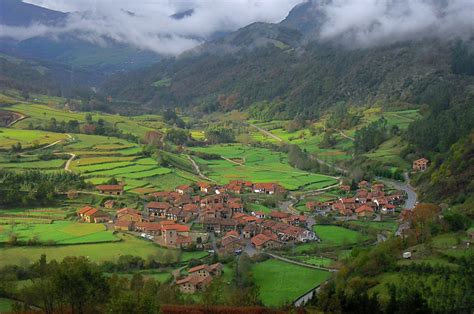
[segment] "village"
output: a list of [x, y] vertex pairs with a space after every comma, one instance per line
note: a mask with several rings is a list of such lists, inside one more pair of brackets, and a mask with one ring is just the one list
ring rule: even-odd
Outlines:
[[[234, 180], [223, 186], [218, 186], [204, 181], [193, 185], [180, 185], [173, 191], [163, 191], [146, 194], [143, 199], [143, 210], [125, 207], [121, 209], [113, 198], [104, 202], [103, 209], [86, 206], [77, 211], [78, 219], [85, 223], [104, 223], [117, 232], [126, 232], [153, 242], [162, 247], [190, 250], [206, 250], [210, 253], [222, 256], [239, 255], [244, 252], [250, 255], [260, 252], [320, 240], [313, 228], [315, 215], [335, 215], [340, 219], [373, 219], [379, 215], [393, 215], [406, 198], [402, 191], [394, 190], [387, 192], [383, 183], [371, 184], [364, 180], [359, 182], [356, 191], [352, 191], [349, 185], [339, 185], [339, 191], [343, 196], [336, 200], [324, 202], [307, 202], [308, 211], [304, 213], [274, 209], [269, 212], [247, 210], [242, 195], [258, 195], [287, 197], [289, 192], [277, 183], [253, 183], [249, 181]], [[221, 275], [222, 264], [198, 266], [189, 270], [189, 276], [175, 281], [181, 291], [187, 293], [201, 291], [211, 282], [213, 277]], [[117, 196], [124, 194], [124, 185], [100, 185], [96, 187], [101, 194]]]

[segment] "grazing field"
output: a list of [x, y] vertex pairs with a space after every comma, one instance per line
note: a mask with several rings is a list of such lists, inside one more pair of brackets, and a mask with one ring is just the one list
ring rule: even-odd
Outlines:
[[46, 217], [52, 219], [59, 219], [59, 220], [64, 218], [66, 214], [66, 210], [61, 208], [11, 208], [9, 209], [0, 209], [0, 217], [6, 217], [4, 216], [14, 217], [18, 216], [18, 218], [25, 217], [35, 218], [36, 217]]
[[192, 259], [200, 259], [209, 256], [209, 253], [204, 251], [183, 251], [180, 256], [180, 260], [183, 262], [186, 262], [191, 260]]
[[[48, 122], [53, 116], [57, 121], [58, 123], [62, 121], [76, 120], [80, 123], [84, 123], [86, 120], [85, 118], [87, 113], [79, 112], [72, 112], [68, 110], [57, 108], [55, 108], [41, 104], [19, 103], [4, 109], [15, 111], [27, 115], [29, 118], [19, 122], [15, 125], [15, 128], [19, 128], [26, 129], [30, 123], [36, 125]], [[142, 124], [140, 119], [135, 119], [118, 115], [114, 115], [102, 113], [91, 113], [93, 120], [103, 119], [111, 124], [116, 126], [125, 133], [129, 133], [141, 137], [145, 136], [145, 133], [155, 129], [143, 124]], [[63, 103], [66, 102], [65, 98]]]
[[283, 305], [293, 302], [297, 298], [306, 292], [324, 282], [330, 276], [329, 272], [313, 269], [291, 264], [276, 260], [271, 259], [254, 265], [252, 271], [255, 283], [260, 289], [260, 297], [264, 305], [277, 307]]
[[294, 168], [289, 165], [285, 154], [271, 151], [267, 149], [259, 148], [236, 144], [231, 145], [215, 145], [203, 148], [193, 148], [194, 151], [206, 152], [219, 155], [227, 159], [215, 160], [205, 160], [195, 157], [195, 160], [202, 165], [204, 170], [209, 177], [221, 183], [226, 183], [232, 180], [242, 179], [254, 182], [278, 182], [286, 188], [290, 190], [295, 190], [299, 188], [310, 184], [316, 187], [320, 188], [335, 184], [338, 181], [328, 176], [302, 171]]
[[349, 222], [350, 225], [354, 225], [369, 229], [372, 229], [378, 231], [387, 231], [394, 232], [397, 230], [398, 224], [396, 221], [353, 221]]
[[113, 234], [112, 231], [107, 231], [105, 226], [102, 224], [95, 224], [77, 223], [69, 221], [56, 221], [50, 224], [20, 224], [4, 226], [0, 232], [0, 242], [4, 242], [8, 241], [9, 235], [13, 232], [17, 237], [18, 241], [26, 242], [34, 238], [42, 242], [52, 242], [56, 244], [70, 244], [89, 243], [108, 242], [119, 241], [120, 239]]
[[289, 257], [308, 264], [324, 267], [328, 267], [335, 262], [333, 260], [329, 258], [317, 256], [298, 256], [294, 257]]
[[66, 140], [68, 137], [64, 134], [43, 131], [31, 130], [22, 130], [6, 128], [0, 128], [0, 149], [10, 149], [12, 145], [17, 145], [15, 144], [20, 143], [23, 148], [30, 148], [34, 146], [41, 146], [62, 140]]
[[130, 235], [121, 235], [117, 235], [121, 241], [117, 242], [93, 244], [64, 245], [58, 246], [36, 247], [38, 246], [4, 247], [0, 248], [0, 267], [7, 265], [27, 265], [38, 260], [42, 254], [46, 254], [48, 259], [62, 260], [65, 256], [86, 256], [93, 262], [116, 261], [121, 255], [128, 255], [139, 256], [145, 259], [152, 255], [155, 259], [161, 261], [178, 261], [179, 251], [162, 248], [149, 241], [136, 238]]
[[327, 225], [314, 225], [313, 229], [321, 238], [323, 244], [333, 246], [338, 246], [346, 244], [353, 244], [364, 241], [367, 238], [358, 232], [353, 230], [337, 226]]
[[368, 239], [368, 237], [359, 232], [342, 227], [333, 225], [313, 225], [313, 231], [315, 231], [321, 239], [321, 243], [315, 242], [311, 242], [302, 244], [295, 247], [295, 252], [302, 253], [314, 250], [318, 248], [327, 248], [338, 247], [346, 245], [352, 245], [360, 243]]

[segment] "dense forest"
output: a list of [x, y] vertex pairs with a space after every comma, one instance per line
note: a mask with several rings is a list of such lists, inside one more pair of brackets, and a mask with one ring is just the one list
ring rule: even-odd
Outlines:
[[[459, 65], [470, 61], [474, 56], [457, 52], [464, 44], [453, 42], [448, 44], [434, 40], [416, 42], [407, 42], [367, 49], [349, 50], [334, 43], [311, 43], [300, 49], [281, 49], [271, 45], [233, 54], [217, 55], [207, 53], [197, 56], [182, 57], [174, 60], [168, 59], [152, 67], [134, 72], [127, 76], [116, 76], [104, 84], [103, 91], [119, 99], [136, 100], [158, 107], [192, 106], [195, 110], [207, 112], [218, 110], [226, 111], [251, 107], [251, 115], [260, 118], [284, 118], [293, 117], [299, 112], [311, 117], [341, 101], [351, 104], [369, 104], [378, 101], [388, 105], [395, 105], [401, 102], [435, 105], [447, 96], [439, 94], [449, 91], [455, 101], [462, 101], [466, 92], [466, 86], [473, 82], [473, 77], [459, 72]], [[153, 84], [166, 79], [168, 84]]]

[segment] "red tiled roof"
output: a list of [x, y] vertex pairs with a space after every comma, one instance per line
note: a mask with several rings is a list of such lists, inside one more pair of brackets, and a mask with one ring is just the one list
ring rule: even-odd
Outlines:
[[84, 214], [90, 210], [95, 208], [90, 206], [86, 206], [84, 207], [77, 211], [79, 212], [76, 213], [80, 214]]
[[256, 246], [260, 246], [267, 242], [271, 240], [272, 239], [263, 234], [258, 234], [251, 239], [251, 243]]
[[168, 225], [162, 225], [162, 230], [176, 230], [178, 232], [189, 232], [190, 228], [188, 226], [177, 224], [170, 224]]
[[288, 214], [280, 211], [275, 211], [275, 210], [271, 212], [269, 216], [273, 218], [277, 218], [280, 219], [284, 218], [288, 216]]
[[98, 189], [96, 190], [103, 191], [123, 191], [123, 186], [121, 185], [99, 185], [95, 187]]
[[161, 225], [160, 223], [144, 222], [137, 222], [135, 225], [136, 228], [141, 228], [148, 231], [158, 231], [161, 229]]
[[359, 207], [355, 210], [356, 213], [360, 213], [365, 211], [374, 212], [374, 209], [366, 204], [363, 205]]
[[146, 206], [147, 208], [158, 209], [165, 209], [165, 210], [171, 207], [171, 205], [169, 203], [165, 202], [149, 202]]

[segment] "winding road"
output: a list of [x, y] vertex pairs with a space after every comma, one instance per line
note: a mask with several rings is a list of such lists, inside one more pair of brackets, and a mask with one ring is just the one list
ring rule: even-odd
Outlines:
[[213, 182], [217, 182], [216, 181], [204, 175], [201, 171], [198, 165], [192, 158], [190, 155], [186, 155], [187, 159], [191, 162], [193, 167], [200, 178]]

